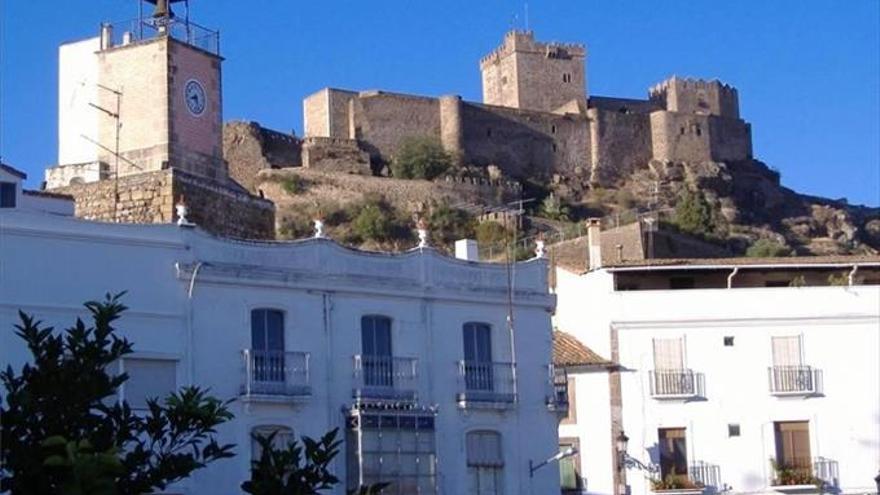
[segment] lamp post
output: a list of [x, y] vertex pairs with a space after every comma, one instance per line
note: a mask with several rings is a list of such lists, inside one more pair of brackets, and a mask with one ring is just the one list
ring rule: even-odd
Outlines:
[[629, 438], [625, 434], [625, 433], [622, 429], [616, 439], [616, 443], [618, 458], [618, 471], [624, 470], [626, 461], [627, 453], [627, 447]]
[[529, 474], [530, 478], [533, 478], [534, 472], [542, 467], [551, 463], [560, 461], [561, 460], [575, 455], [578, 453], [578, 449], [576, 447], [572, 446], [541, 462], [537, 464], [533, 464], [533, 460], [529, 460]]

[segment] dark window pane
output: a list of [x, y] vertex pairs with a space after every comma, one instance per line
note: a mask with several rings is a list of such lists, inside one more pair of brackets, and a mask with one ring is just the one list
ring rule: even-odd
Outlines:
[[268, 350], [280, 351], [284, 351], [284, 335], [283, 314], [281, 311], [273, 310], [267, 310], [266, 320], [267, 346]]
[[14, 208], [16, 205], [15, 201], [16, 189], [16, 184], [9, 182], [0, 182], [0, 208]]
[[661, 476], [664, 480], [669, 475], [687, 475], [687, 460], [685, 428], [665, 428], [658, 430], [658, 442], [660, 458]]
[[251, 312], [252, 349], [257, 350], [266, 350], [267, 348], [266, 332], [265, 327], [266, 314], [265, 310], [258, 309]]

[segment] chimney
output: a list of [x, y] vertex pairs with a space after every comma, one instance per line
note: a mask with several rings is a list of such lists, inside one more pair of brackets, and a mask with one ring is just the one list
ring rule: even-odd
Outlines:
[[456, 241], [455, 242], [455, 256], [456, 258], [468, 261], [479, 261], [479, 254], [477, 241], [470, 239], [461, 239]]
[[589, 270], [592, 271], [602, 267], [601, 238], [601, 220], [598, 218], [591, 218], [587, 220], [588, 247], [589, 261]]
[[101, 25], [101, 50], [112, 48], [113, 44], [113, 27], [109, 24], [105, 23]]

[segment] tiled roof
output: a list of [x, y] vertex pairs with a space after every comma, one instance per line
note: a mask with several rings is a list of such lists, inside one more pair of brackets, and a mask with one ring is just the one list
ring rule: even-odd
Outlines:
[[667, 267], [671, 268], [678, 267], [706, 267], [711, 268], [716, 267], [721, 268], [729, 266], [746, 267], [750, 266], [773, 267], [812, 265], [820, 266], [827, 265], [850, 265], [858, 263], [875, 264], [880, 264], [880, 255], [831, 255], [827, 256], [801, 256], [764, 258], [742, 257], [712, 258], [681, 258], [657, 259], [627, 260], [609, 263], [608, 268], [628, 268]]
[[597, 354], [582, 343], [573, 336], [565, 332], [556, 329], [553, 333], [553, 365], [558, 366], [606, 365], [612, 364]]

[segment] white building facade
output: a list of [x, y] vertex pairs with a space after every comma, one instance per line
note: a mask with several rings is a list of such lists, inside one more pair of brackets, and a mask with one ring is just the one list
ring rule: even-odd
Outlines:
[[[590, 452], [607, 459], [612, 471], [601, 474], [598, 484], [585, 475], [583, 493], [647, 494], [652, 493], [876, 493], [875, 479], [880, 467], [880, 257], [837, 257], [770, 260], [657, 260], [585, 269], [573, 265], [557, 269], [556, 290], [558, 305], [555, 324], [616, 365], [608, 382], [577, 387], [574, 395], [607, 394], [611, 423], [560, 426], [560, 437], [581, 436], [582, 473], [592, 472], [587, 460]], [[605, 442], [588, 442], [598, 436]]]
[[189, 384], [207, 387], [220, 399], [235, 399], [231, 406], [235, 419], [221, 426], [218, 441], [236, 443], [236, 457], [210, 465], [176, 487], [174, 493], [199, 494], [240, 493], [239, 484], [249, 477], [253, 432], [280, 431], [281, 436], [317, 436], [338, 427], [345, 442], [332, 470], [344, 481], [332, 493], [381, 480], [393, 482], [387, 493], [494, 494], [558, 493], [560, 477], [554, 468], [529, 472], [529, 462], [544, 459], [556, 453], [558, 420], [550, 377], [552, 295], [547, 291], [547, 263], [541, 258], [513, 265], [510, 285], [506, 266], [453, 259], [426, 248], [395, 255], [351, 251], [325, 238], [282, 243], [237, 242], [210, 237], [197, 229], [167, 225], [102, 224], [11, 208], [0, 211], [0, 365], [20, 368], [29, 355], [13, 330], [19, 308], [60, 329], [85, 314], [82, 302], [125, 290], [124, 303], [130, 308], [119, 322], [120, 333], [133, 342], [135, 351], [120, 364], [132, 376], [120, 394], [136, 409], [147, 399]]

